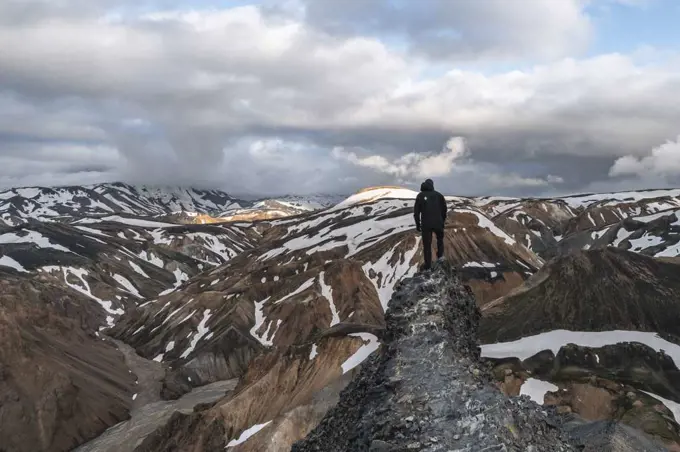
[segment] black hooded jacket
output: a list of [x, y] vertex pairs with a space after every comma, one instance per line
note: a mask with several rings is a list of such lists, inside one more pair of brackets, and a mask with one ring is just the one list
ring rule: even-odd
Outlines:
[[438, 192], [434, 190], [434, 185], [432, 180], [428, 179], [421, 185], [421, 190], [416, 199], [414, 207], [414, 214], [416, 225], [419, 229], [421, 228], [429, 230], [443, 229], [447, 213], [447, 206], [444, 196]]

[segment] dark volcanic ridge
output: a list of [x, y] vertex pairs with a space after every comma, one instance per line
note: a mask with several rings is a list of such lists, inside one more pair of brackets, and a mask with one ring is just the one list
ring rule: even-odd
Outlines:
[[487, 343], [508, 341], [552, 330], [593, 331], [626, 330], [656, 332], [672, 339], [680, 338], [680, 265], [614, 248], [580, 251], [552, 260], [524, 284], [503, 297], [483, 307], [484, 318], [481, 324], [480, 335], [482, 342]]
[[[477, 330], [480, 314], [470, 293], [446, 264], [430, 275], [421, 274], [400, 284], [393, 297], [386, 318], [386, 326], [382, 351], [365, 363], [361, 372], [341, 395], [340, 402], [308, 437], [293, 446], [292, 452], [398, 451], [501, 450], [563, 451], [572, 450], [614, 450], [609, 446], [622, 438], [636, 450], [664, 450], [630, 429], [613, 424], [591, 425], [574, 417], [570, 419], [560, 418], [549, 409], [540, 407], [525, 397], [508, 398], [492, 386], [480, 369]], [[578, 438], [579, 446], [575, 447], [569, 438]]]

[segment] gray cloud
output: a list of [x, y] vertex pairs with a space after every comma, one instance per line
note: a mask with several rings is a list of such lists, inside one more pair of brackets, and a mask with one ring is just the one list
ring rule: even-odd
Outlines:
[[475, 60], [489, 57], [510, 59], [531, 57], [546, 58], [560, 57], [585, 49], [592, 32], [590, 20], [583, 10], [583, 0], [564, 0], [557, 2], [548, 2], [541, 0], [525, 0], [520, 3], [503, 0], [429, 0], [424, 2], [380, 0], [346, 1], [330, 0], [301, 0], [305, 7], [305, 19], [311, 24], [333, 34], [348, 35], [390, 36], [404, 42], [412, 52], [432, 58], [461, 58]]
[[[384, 2], [336, 2], [323, 11], [324, 2], [310, 3], [303, 22], [288, 14], [266, 14], [254, 7], [188, 13], [173, 11], [142, 15], [127, 9], [112, 15], [107, 3], [32, 1], [30, 10], [17, 1], [0, 4], [0, 42], [7, 43], [0, 55], [0, 163], [8, 163], [0, 177], [1, 186], [118, 178], [135, 182], [213, 186], [246, 193], [346, 192], [368, 185], [402, 182], [417, 185], [428, 169], [417, 164], [441, 148], [452, 135], [466, 138], [472, 164], [452, 160], [446, 168], [435, 167], [438, 186], [465, 194], [505, 193], [520, 194], [584, 189], [599, 181], [620, 183], [608, 177], [610, 168], [620, 157], [643, 158], [654, 148], [679, 134], [677, 106], [680, 101], [680, 74], [675, 67], [639, 63], [634, 56], [610, 55], [587, 59], [557, 59], [520, 71], [488, 74], [454, 69], [434, 76], [425, 60], [391, 49], [375, 37], [358, 36], [368, 28], [378, 33], [406, 35], [415, 53], [436, 53], [417, 32], [420, 11], [386, 11]], [[588, 19], [580, 8], [564, 14], [567, 28], [541, 27], [531, 29], [531, 40], [523, 23], [549, 11], [538, 7], [526, 16], [508, 13], [507, 2], [433, 2], [442, 15], [434, 28], [462, 30], [463, 45], [446, 58], [464, 57], [472, 49], [481, 56], [548, 57], [571, 52], [571, 31], [588, 34]], [[367, 13], [348, 9], [350, 4], [367, 9], [380, 24], [357, 22], [358, 29], [347, 28], [350, 19]], [[466, 31], [482, 14], [499, 31], [482, 36], [482, 26]], [[373, 155], [388, 165], [356, 165]], [[342, 148], [350, 158], [334, 158], [332, 150]], [[406, 158], [408, 171], [385, 171], [380, 169], [403, 167]], [[562, 8], [578, 7], [576, 2], [563, 2]]]

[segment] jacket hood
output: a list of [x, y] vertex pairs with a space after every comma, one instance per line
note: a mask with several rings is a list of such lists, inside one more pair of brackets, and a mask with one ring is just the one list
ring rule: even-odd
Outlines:
[[427, 179], [426, 181], [421, 184], [421, 191], [434, 191], [434, 184], [432, 180], [431, 179]]

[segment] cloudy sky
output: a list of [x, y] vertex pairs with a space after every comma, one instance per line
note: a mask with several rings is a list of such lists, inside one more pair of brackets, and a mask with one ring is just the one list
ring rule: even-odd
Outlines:
[[422, 179], [430, 176], [443, 192], [461, 194], [538, 195], [680, 185], [680, 2], [673, 0], [107, 0], [0, 0], [0, 187], [76, 184], [121, 180], [136, 183], [219, 187], [238, 194], [347, 193], [368, 185], [395, 184], [417, 187]]

